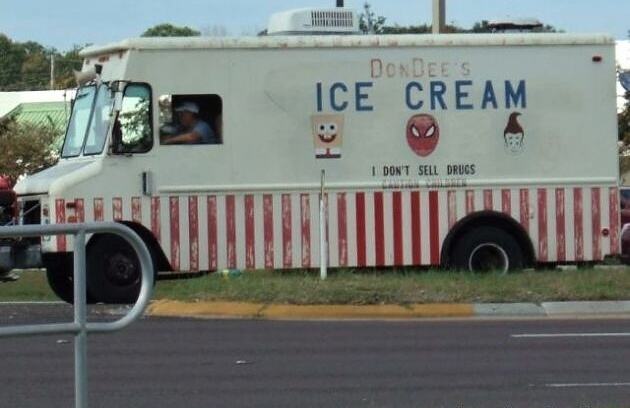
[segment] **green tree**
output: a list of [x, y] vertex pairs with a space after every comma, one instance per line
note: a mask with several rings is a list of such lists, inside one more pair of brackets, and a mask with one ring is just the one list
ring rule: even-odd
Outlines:
[[56, 55], [55, 66], [56, 66], [55, 73], [55, 84], [57, 89], [66, 89], [75, 87], [76, 83], [74, 75], [74, 70], [80, 71], [83, 60], [79, 55], [80, 50], [86, 46], [87, 44], [83, 46], [74, 45], [73, 48], [63, 53], [59, 53]]
[[[364, 9], [360, 16], [360, 30], [365, 34], [428, 34], [432, 33], [432, 24], [423, 24], [407, 26], [403, 26], [396, 24], [390, 26], [386, 25], [386, 17], [378, 15], [373, 10], [371, 4], [365, 2], [363, 7]], [[494, 32], [489, 25], [489, 21], [485, 21], [477, 22], [469, 29], [458, 26], [455, 23], [447, 24], [443, 31], [446, 33], [489, 33]], [[546, 25], [532, 30], [534, 32], [559, 32], [553, 25]]]
[[[476, 22], [470, 30], [465, 30], [465, 32], [476, 33], [489, 33], [494, 32], [492, 28], [487, 20], [483, 20], [480, 22]], [[562, 32], [562, 30], [559, 30], [555, 27], [551, 25], [543, 25], [543, 26], [532, 29], [532, 32], [545, 32], [547, 33]]]
[[199, 36], [202, 34], [200, 32], [194, 29], [187, 26], [176, 26], [169, 23], [166, 23], [157, 25], [146, 30], [141, 36], [144, 37], [190, 37]]
[[[422, 25], [402, 26], [397, 25], [391, 26], [384, 26], [382, 30], [383, 34], [432, 34], [432, 25], [424, 24], [420, 24]], [[445, 25], [444, 32], [447, 33], [466, 33], [470, 31], [457, 26], [453, 24]]]
[[618, 114], [618, 137], [621, 142], [626, 146], [630, 146], [630, 92], [626, 92], [625, 97], [626, 101], [624, 109], [621, 113]]
[[26, 56], [24, 49], [14, 42], [4, 34], [0, 34], [0, 90], [12, 91], [18, 89], [22, 79], [21, 71], [23, 62]]
[[48, 89], [50, 82], [50, 58], [51, 52], [48, 52], [41, 47], [40, 49], [32, 44], [25, 47], [25, 44], [21, 44], [25, 51], [25, 57], [22, 62], [21, 71], [20, 90], [31, 90]]
[[620, 155], [619, 161], [620, 171], [622, 178], [622, 182], [626, 183], [629, 181], [623, 175], [630, 171], [630, 148], [630, 92], [625, 93], [626, 104], [622, 112], [618, 113], [618, 139], [620, 143], [619, 149]]
[[0, 157], [0, 174], [9, 178], [10, 182], [14, 184], [20, 176], [36, 172], [52, 165], [57, 161], [57, 152], [53, 146], [55, 140], [59, 135], [59, 131], [52, 123], [42, 126], [17, 123], [14, 118], [0, 119], [0, 149], [3, 153]]
[[360, 16], [360, 29], [362, 33], [369, 34], [384, 34], [384, 26], [386, 21], [385, 17], [376, 15], [371, 6], [368, 2], [365, 2], [363, 7], [364, 9]]
[[483, 20], [480, 22], [475, 22], [471, 30], [472, 33], [488, 33], [492, 32], [492, 29], [487, 25], [489, 24], [487, 20]]
[[[622, 175], [630, 170], [630, 157], [628, 154], [630, 146], [630, 91], [626, 91], [624, 95], [626, 102], [623, 110], [618, 115], [618, 139], [620, 142], [620, 151], [621, 155], [620, 160], [620, 171]], [[630, 39], [630, 29], [628, 32], [628, 36]], [[617, 70], [621, 70], [619, 66]]]
[[431, 25], [421, 24], [422, 25], [410, 26], [399, 26], [401, 25], [387, 26], [383, 27], [382, 33], [385, 34], [431, 34]]
[[[618, 114], [618, 132], [619, 141], [623, 142], [626, 147], [630, 145], [630, 90], [626, 90], [624, 95], [626, 102], [624, 108], [622, 112]], [[621, 67], [617, 66], [618, 72], [622, 72]], [[630, 40], [630, 29], [628, 32], [628, 37]]]
[[55, 89], [62, 89], [69, 88], [75, 86], [73, 71], [81, 68], [82, 60], [79, 56], [79, 51], [82, 47], [76, 46], [66, 52], [60, 52], [53, 48], [48, 48], [36, 42], [30, 41], [22, 43], [13, 41], [5, 35], [0, 34], [0, 83], [0, 91], [16, 91], [49, 89], [50, 85], [51, 56], [55, 61]]

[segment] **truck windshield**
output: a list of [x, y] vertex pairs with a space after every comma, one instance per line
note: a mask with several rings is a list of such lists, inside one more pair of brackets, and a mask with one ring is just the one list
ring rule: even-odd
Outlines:
[[113, 102], [112, 94], [107, 85], [103, 84], [99, 86], [91, 85], [80, 88], [77, 94], [74, 104], [62, 151], [62, 157], [76, 157], [82, 153], [86, 155], [92, 155], [101, 153], [104, 147], [110, 122], [110, 118]]

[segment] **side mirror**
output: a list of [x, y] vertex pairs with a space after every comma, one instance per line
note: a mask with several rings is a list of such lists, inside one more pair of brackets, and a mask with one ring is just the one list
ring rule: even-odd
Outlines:
[[99, 74], [95, 68], [91, 68], [83, 71], [79, 71], [73, 70], [74, 77], [76, 82], [79, 87], [84, 85], [99, 78]]

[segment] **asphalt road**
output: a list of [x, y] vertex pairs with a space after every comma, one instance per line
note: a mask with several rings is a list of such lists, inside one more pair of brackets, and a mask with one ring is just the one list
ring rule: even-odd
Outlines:
[[[146, 318], [122, 333], [90, 337], [90, 407], [186, 407], [541, 407], [630, 407], [630, 320], [441, 321], [371, 322], [295, 322], [166, 319]], [[66, 337], [0, 339], [0, 407], [52, 408], [73, 406], [73, 347]], [[0, 325], [57, 320], [70, 317], [69, 307], [56, 305], [0, 305]], [[592, 337], [518, 337], [514, 334], [603, 333]], [[107, 309], [97, 308], [93, 314], [95, 320], [111, 318]]]

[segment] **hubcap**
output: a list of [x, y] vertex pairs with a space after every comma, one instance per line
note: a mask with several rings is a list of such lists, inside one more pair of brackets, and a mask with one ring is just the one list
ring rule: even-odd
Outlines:
[[139, 276], [138, 269], [133, 259], [126, 255], [118, 253], [107, 257], [106, 260], [107, 264], [106, 273], [107, 279], [113, 284], [119, 286], [127, 286], [136, 282]]
[[494, 243], [484, 243], [477, 246], [471, 253], [468, 265], [471, 272], [488, 272], [495, 271], [503, 273], [507, 273], [509, 266], [509, 259], [505, 249]]

